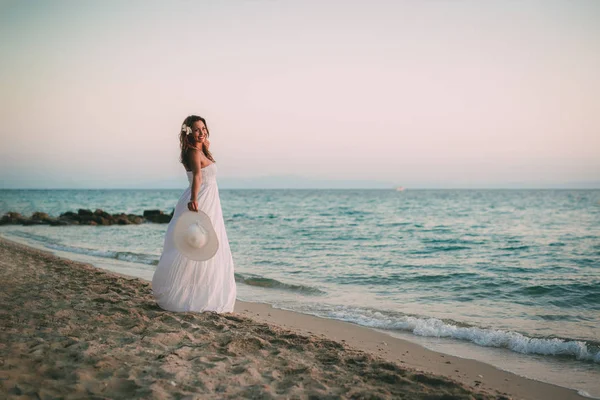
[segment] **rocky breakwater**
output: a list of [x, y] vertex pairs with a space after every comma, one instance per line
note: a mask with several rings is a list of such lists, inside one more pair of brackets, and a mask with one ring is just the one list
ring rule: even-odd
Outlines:
[[0, 218], [0, 225], [50, 225], [55, 226], [78, 225], [101, 225], [105, 226], [112, 225], [120, 225], [141, 224], [146, 222], [159, 223], [167, 223], [171, 220], [173, 213], [167, 214], [160, 210], [145, 210], [143, 215], [129, 214], [121, 213], [111, 214], [99, 209], [93, 211], [86, 209], [80, 209], [76, 212], [66, 212], [57, 217], [53, 217], [43, 212], [35, 212], [29, 218], [15, 212], [9, 212]]

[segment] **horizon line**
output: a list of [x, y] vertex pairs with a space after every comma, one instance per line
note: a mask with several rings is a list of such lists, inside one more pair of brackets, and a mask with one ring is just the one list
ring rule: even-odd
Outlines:
[[[480, 187], [476, 186], [470, 187], [464, 187], [460, 186], [454, 187], [404, 187], [400, 191], [393, 187], [389, 188], [377, 187], [219, 187], [219, 190], [385, 190], [403, 192], [401, 191], [430, 190], [600, 190], [600, 185], [591, 187], [571, 187], [567, 186], [563, 187], [550, 186], [530, 187], [506, 187], [502, 186], [496, 187]], [[184, 190], [185, 188], [138, 187], [93, 187], [89, 188], [81, 187], [47, 188], [39, 187], [41, 188], [0, 188], [0, 190], [94, 190]]]

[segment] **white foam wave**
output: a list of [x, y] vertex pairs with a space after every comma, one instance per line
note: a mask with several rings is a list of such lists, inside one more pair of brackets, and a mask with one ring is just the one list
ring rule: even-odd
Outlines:
[[525, 354], [534, 354], [558, 356], [570, 356], [583, 361], [591, 361], [595, 363], [600, 363], [600, 352], [584, 341], [555, 338], [533, 338], [516, 332], [474, 327], [462, 327], [434, 318], [422, 318], [410, 316], [390, 316], [377, 311], [363, 310], [327, 310], [327, 317], [353, 322], [364, 326], [381, 329], [408, 331], [418, 336], [450, 338], [468, 341], [481, 346], [491, 347], [506, 348], [512, 351]]
[[580, 396], [589, 398], [594, 399], [600, 399], [600, 397], [596, 397], [591, 395], [587, 392], [583, 390], [578, 390], [577, 392]]

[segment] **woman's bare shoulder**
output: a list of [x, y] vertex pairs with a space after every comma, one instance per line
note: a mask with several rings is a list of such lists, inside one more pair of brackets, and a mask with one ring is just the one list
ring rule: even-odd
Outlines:
[[201, 152], [198, 148], [188, 147], [185, 152], [186, 168], [187, 171], [193, 171], [201, 169], [202, 159]]
[[202, 158], [204, 155], [203, 151], [201, 149], [194, 147], [188, 147], [187, 152], [186, 150], [187, 157], [193, 159], [198, 158], [202, 159]]

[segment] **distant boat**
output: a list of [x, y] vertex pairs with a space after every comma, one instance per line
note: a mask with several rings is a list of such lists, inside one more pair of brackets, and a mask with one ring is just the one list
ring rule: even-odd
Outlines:
[[396, 191], [399, 191], [400, 192], [405, 190], [405, 188], [401, 186], [397, 187], [396, 186]]

